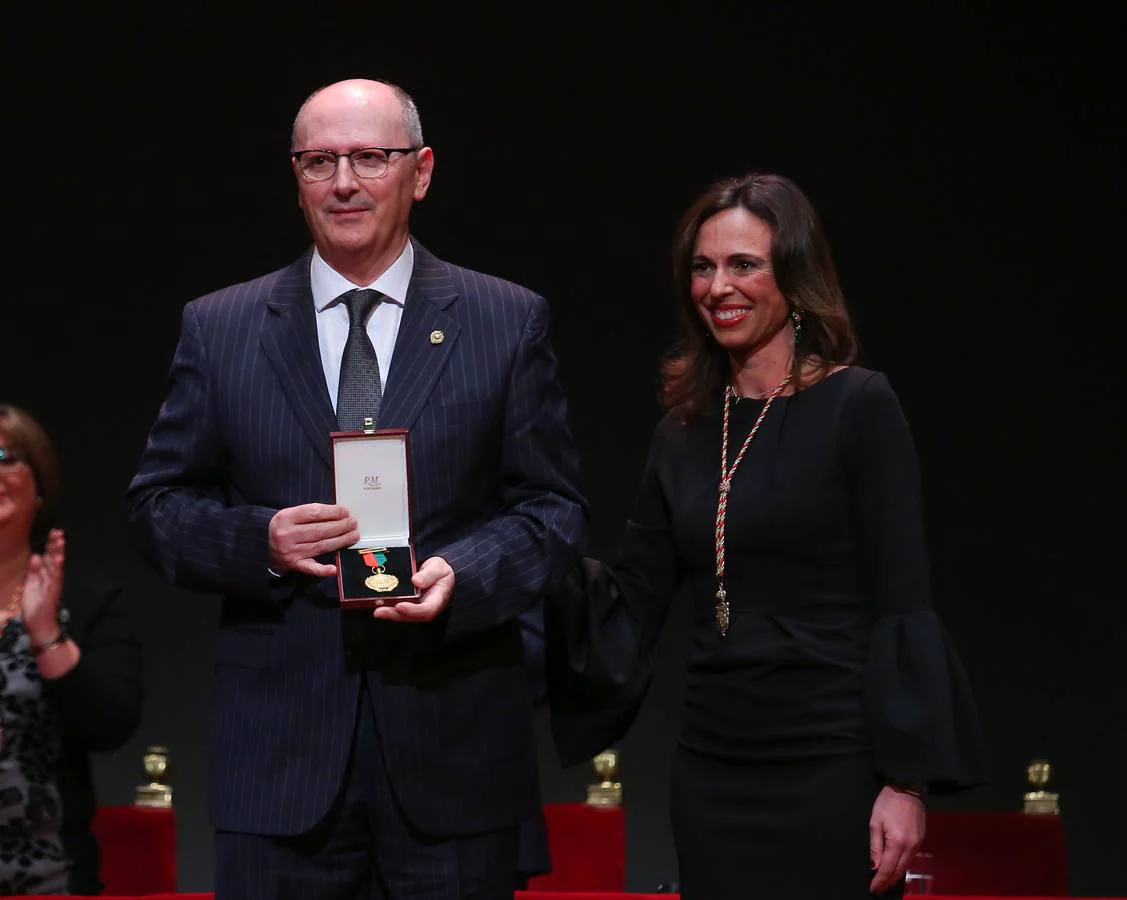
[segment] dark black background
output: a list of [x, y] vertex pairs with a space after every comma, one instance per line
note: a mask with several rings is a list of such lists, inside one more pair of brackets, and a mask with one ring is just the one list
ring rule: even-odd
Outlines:
[[[416, 211], [413, 232], [438, 256], [524, 283], [550, 298], [557, 349], [595, 516], [594, 552], [613, 553], [657, 414], [655, 364], [673, 332], [668, 250], [678, 214], [712, 178], [763, 168], [792, 176], [809, 194], [825, 220], [868, 364], [888, 373], [914, 427], [924, 472], [937, 601], [976, 686], [991, 747], [993, 784], [952, 801], [967, 808], [1018, 808], [1028, 759], [1044, 755], [1056, 765], [1076, 894], [1127, 893], [1123, 835], [1127, 614], [1117, 565], [1122, 553], [1120, 255], [1125, 210], [1119, 56], [1124, 16], [1058, 4], [1050, 16], [962, 2], [876, 14], [839, 3], [724, 6], [704, 0], [666, 10], [597, 6], [252, 3], [31, 5], [3, 29], [10, 66], [4, 179], [8, 228], [0, 396], [37, 414], [60, 444], [69, 490], [66, 520], [72, 556], [117, 570], [137, 592], [147, 647], [149, 698], [142, 729], [124, 751], [96, 763], [102, 802], [128, 803], [145, 743], [166, 742], [173, 752], [183, 889], [209, 889], [212, 869], [204, 783], [214, 601], [168, 589], [135, 560], [123, 536], [121, 497], [163, 395], [182, 305], [199, 294], [285, 265], [308, 244], [286, 159], [292, 114], [312, 88], [346, 76], [378, 76], [399, 82], [415, 95], [437, 162], [431, 195]], [[642, 890], [674, 875], [665, 805], [665, 769], [676, 731], [683, 617], [673, 616], [665, 639], [662, 671], [635, 730], [622, 746], [629, 819], [629, 886]], [[545, 798], [581, 800], [587, 772], [561, 772], [543, 742]]]

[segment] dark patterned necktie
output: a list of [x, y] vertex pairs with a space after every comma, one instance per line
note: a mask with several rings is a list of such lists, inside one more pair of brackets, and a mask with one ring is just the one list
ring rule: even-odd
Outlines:
[[366, 330], [367, 319], [384, 296], [378, 291], [357, 289], [346, 293], [342, 298], [348, 310], [350, 324], [348, 336], [342, 357], [337, 400], [338, 427], [343, 431], [361, 431], [367, 416], [377, 423], [382, 399], [382, 384], [377, 356]]

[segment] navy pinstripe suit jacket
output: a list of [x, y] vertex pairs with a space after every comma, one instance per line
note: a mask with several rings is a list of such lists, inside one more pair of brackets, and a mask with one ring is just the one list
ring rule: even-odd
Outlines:
[[[528, 683], [518, 617], [575, 561], [586, 539], [587, 521], [564, 396], [557, 382], [545, 300], [516, 285], [447, 264], [416, 244], [414, 269], [383, 398], [379, 426], [410, 428], [416, 550], [420, 560], [440, 554], [457, 573], [453, 601], [433, 624], [374, 622], [368, 613], [340, 613], [333, 579], [268, 575], [268, 522], [278, 509], [333, 498], [328, 434], [336, 428], [320, 360], [309, 280], [309, 255], [270, 275], [205, 296], [186, 305], [169, 388], [128, 494], [131, 536], [146, 559], [176, 585], [224, 595], [217, 649], [211, 770], [213, 822], [220, 829], [266, 834], [293, 834], [309, 829], [325, 815], [341, 784], [351, 748], [361, 677], [367, 680], [391, 781], [407, 816], [427, 834], [455, 834], [508, 827], [529, 816], [539, 802]], [[428, 340], [436, 328], [446, 336], [440, 345]]]

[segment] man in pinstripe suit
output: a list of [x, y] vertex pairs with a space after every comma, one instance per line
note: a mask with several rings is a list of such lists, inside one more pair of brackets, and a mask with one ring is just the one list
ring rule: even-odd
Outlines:
[[[143, 556], [177, 586], [223, 594], [217, 656], [211, 768], [218, 898], [500, 898], [513, 894], [519, 825], [539, 807], [531, 709], [519, 618], [576, 559], [586, 538], [586, 511], [547, 328], [547, 303], [522, 287], [442, 262], [408, 236], [409, 210], [428, 193], [435, 156], [423, 143], [415, 105], [400, 88], [376, 81], [347, 81], [325, 87], [306, 100], [294, 124], [293, 164], [300, 200], [316, 247], [298, 261], [267, 276], [219, 291], [186, 305], [169, 390], [128, 493], [131, 533]], [[383, 295], [365, 324], [382, 380], [379, 426], [410, 428], [418, 600], [363, 613], [339, 611], [331, 554], [359, 539], [355, 520], [332, 502], [329, 433], [336, 430], [337, 389], [350, 316], [340, 297], [359, 286]]]

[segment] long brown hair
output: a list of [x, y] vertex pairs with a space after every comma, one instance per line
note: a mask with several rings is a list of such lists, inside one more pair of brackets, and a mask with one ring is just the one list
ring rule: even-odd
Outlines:
[[32, 525], [29, 542], [33, 552], [43, 552], [49, 532], [56, 524], [61, 498], [61, 479], [60, 468], [55, 448], [45, 430], [30, 414], [12, 405], [0, 403], [0, 433], [9, 450], [19, 459], [26, 463], [31, 470], [41, 502]]
[[754, 173], [717, 182], [706, 189], [684, 214], [676, 234], [673, 251], [673, 273], [682, 325], [681, 335], [672, 353], [662, 362], [660, 399], [664, 406], [679, 409], [686, 423], [711, 410], [730, 375], [729, 355], [714, 339], [702, 320], [691, 297], [692, 264], [698, 233], [704, 222], [719, 213], [739, 206], [765, 222], [772, 231], [771, 262], [776, 282], [789, 307], [801, 315], [801, 333], [792, 370], [795, 385], [801, 386], [821, 379], [833, 366], [850, 364], [856, 357], [856, 340], [820, 219], [810, 201], [793, 182], [781, 175]]

